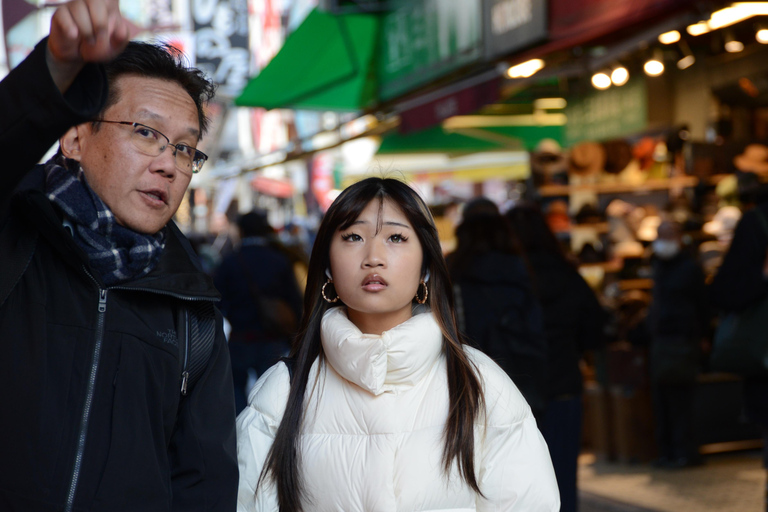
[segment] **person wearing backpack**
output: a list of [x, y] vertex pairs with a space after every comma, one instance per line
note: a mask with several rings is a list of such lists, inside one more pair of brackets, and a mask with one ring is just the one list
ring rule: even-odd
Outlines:
[[240, 246], [223, 258], [214, 276], [214, 283], [222, 295], [221, 311], [231, 324], [229, 343], [235, 390], [236, 412], [242, 411], [246, 406], [248, 371], [252, 369], [258, 377], [290, 351], [290, 342], [297, 332], [301, 311], [301, 293], [297, 284], [292, 263], [285, 249], [278, 240], [265, 212], [260, 210], [253, 210], [238, 217], [237, 224], [240, 237]]
[[[207, 158], [196, 148], [207, 126], [204, 107], [215, 89], [200, 71], [186, 66], [179, 52], [167, 47], [129, 41], [129, 26], [120, 13], [117, 0], [76, 0], [59, 6], [53, 15], [50, 34], [0, 84], [0, 148], [5, 159], [0, 184], [0, 388], [0, 510], [25, 512], [118, 511], [130, 512], [205, 511], [227, 512], [235, 510], [238, 477], [232, 380], [221, 315], [214, 308], [220, 296], [199, 265], [189, 243], [171, 219], [182, 200], [193, 175]], [[44, 164], [35, 165], [58, 139], [58, 152]]]
[[563, 512], [577, 511], [577, 460], [581, 445], [583, 379], [579, 363], [586, 351], [602, 348], [605, 344], [604, 329], [608, 316], [592, 290], [572, 263], [567, 259], [539, 207], [535, 203], [521, 202], [504, 213], [532, 269], [533, 286], [542, 308], [544, 330], [548, 348], [547, 364], [549, 371], [545, 389], [546, 407], [540, 427], [549, 447], [558, 482]]

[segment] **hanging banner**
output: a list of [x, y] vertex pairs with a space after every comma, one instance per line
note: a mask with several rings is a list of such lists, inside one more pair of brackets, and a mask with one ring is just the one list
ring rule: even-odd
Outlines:
[[541, 41], [547, 37], [547, 2], [532, 0], [483, 0], [483, 27], [486, 59], [491, 59], [511, 53]]
[[381, 56], [379, 64], [380, 98], [386, 100], [399, 96], [463, 66], [479, 60], [482, 55], [482, 21], [480, 0], [411, 0], [393, 2], [392, 10], [383, 16], [381, 35]]
[[247, 0], [192, 0], [192, 14], [196, 39], [196, 66], [204, 71], [219, 87], [217, 92], [220, 96], [233, 97], [239, 94], [247, 81], [249, 69], [248, 36], [248, 15]]

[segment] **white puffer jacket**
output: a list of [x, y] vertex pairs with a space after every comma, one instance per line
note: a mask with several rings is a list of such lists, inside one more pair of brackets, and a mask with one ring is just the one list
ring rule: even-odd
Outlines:
[[[485, 511], [559, 511], [558, 489], [546, 444], [540, 434], [527, 403], [507, 375], [485, 355], [467, 346], [466, 352], [479, 368], [485, 394], [487, 426], [481, 417], [475, 429], [475, 468], [483, 499], [462, 482], [455, 464], [448, 479], [442, 469], [443, 433], [449, 407], [445, 358], [442, 352], [442, 334], [432, 314], [426, 311], [379, 336], [363, 334], [348, 320], [345, 308], [333, 308], [323, 316], [321, 338], [328, 365], [315, 362], [310, 374], [300, 443], [303, 476], [309, 501], [304, 502], [304, 512]], [[289, 371], [281, 362], [264, 373], [251, 392], [248, 407], [238, 416], [237, 425], [240, 478], [238, 511], [278, 511], [274, 484], [263, 484], [255, 494], [255, 486], [283, 414], [289, 391]]]

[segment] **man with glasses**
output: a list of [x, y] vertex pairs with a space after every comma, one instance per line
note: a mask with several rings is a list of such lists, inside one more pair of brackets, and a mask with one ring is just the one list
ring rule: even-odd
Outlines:
[[[199, 70], [185, 67], [181, 56], [169, 48], [129, 41], [128, 23], [119, 15], [118, 0], [75, 0], [59, 7], [52, 18], [50, 35], [0, 83], [0, 153], [4, 155], [0, 180], [0, 417], [0, 511], [233, 511], [236, 505], [237, 473], [232, 376], [221, 316], [213, 305], [220, 297], [198, 263], [189, 243], [172, 221], [194, 173], [199, 172], [208, 157], [196, 148], [208, 125], [203, 106], [213, 97], [214, 87]], [[35, 165], [58, 139], [57, 154], [43, 164]]]

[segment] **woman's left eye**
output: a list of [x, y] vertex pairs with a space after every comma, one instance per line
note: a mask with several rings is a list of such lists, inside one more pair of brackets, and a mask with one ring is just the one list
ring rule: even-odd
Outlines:
[[392, 242], [399, 243], [404, 242], [408, 240], [408, 238], [401, 234], [394, 234], [389, 237], [389, 240]]

